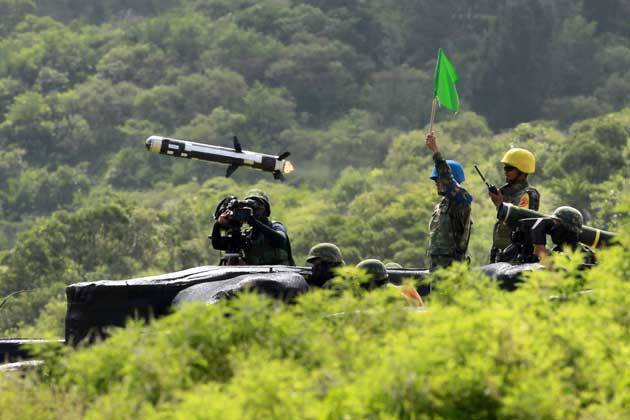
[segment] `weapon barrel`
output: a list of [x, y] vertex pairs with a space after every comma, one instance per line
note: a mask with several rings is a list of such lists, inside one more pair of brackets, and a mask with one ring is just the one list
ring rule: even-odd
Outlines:
[[148, 151], [155, 153], [177, 157], [203, 160], [233, 165], [234, 167], [243, 166], [248, 166], [268, 172], [289, 173], [293, 168], [290, 162], [282, 159], [278, 156], [271, 155], [243, 150], [238, 151], [234, 149], [225, 147], [211, 145], [184, 140], [175, 139], [158, 136], [151, 136], [146, 140], [145, 145]]
[[[520, 220], [530, 218], [534, 218], [551, 217], [530, 209], [519, 207], [509, 203], [504, 203], [499, 209], [497, 215], [497, 219], [513, 228], [515, 228]], [[579, 238], [580, 242], [592, 248], [600, 247], [609, 244], [615, 236], [615, 233], [583, 225]]]

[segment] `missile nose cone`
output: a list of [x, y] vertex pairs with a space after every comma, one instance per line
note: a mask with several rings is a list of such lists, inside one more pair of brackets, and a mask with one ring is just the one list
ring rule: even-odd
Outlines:
[[151, 136], [145, 140], [145, 147], [146, 147], [148, 151], [156, 153], [161, 153], [160, 152], [162, 145], [163, 138], [158, 136]]

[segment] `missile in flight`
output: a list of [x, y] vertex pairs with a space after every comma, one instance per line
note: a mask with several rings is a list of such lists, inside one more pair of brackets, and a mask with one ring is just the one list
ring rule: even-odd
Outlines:
[[286, 159], [291, 153], [285, 152], [277, 156], [243, 150], [237, 137], [233, 136], [234, 148], [230, 148], [153, 135], [146, 139], [145, 144], [148, 151], [160, 154], [190, 159], [196, 159], [228, 164], [226, 177], [230, 177], [239, 166], [249, 166], [267, 172], [271, 172], [275, 179], [283, 180], [285, 175], [295, 170], [292, 163]]

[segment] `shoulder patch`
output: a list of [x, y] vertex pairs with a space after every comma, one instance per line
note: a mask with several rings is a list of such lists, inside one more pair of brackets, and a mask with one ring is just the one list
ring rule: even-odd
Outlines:
[[529, 208], [530, 201], [529, 192], [525, 192], [521, 197], [519, 201], [518, 206], [524, 208]]

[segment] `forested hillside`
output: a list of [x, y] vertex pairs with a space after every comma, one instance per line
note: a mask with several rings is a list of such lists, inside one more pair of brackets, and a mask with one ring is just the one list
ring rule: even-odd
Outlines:
[[[190, 306], [148, 325], [134, 322], [105, 342], [86, 349], [53, 346], [42, 351], [43, 367], [22, 377], [0, 372], [0, 417], [9, 419], [140, 418], [562, 418], [617, 419], [630, 413], [630, 316], [629, 140], [630, 136], [630, 1], [619, 0], [0, 0], [0, 337], [61, 337], [66, 306], [64, 286], [77, 282], [138, 277], [217, 263], [220, 255], [207, 244], [215, 208], [221, 198], [259, 187], [271, 197], [272, 217], [287, 226], [297, 264], [303, 265], [310, 246], [324, 241], [337, 243], [349, 264], [371, 257], [412, 267], [427, 267], [428, 223], [438, 196], [429, 176], [433, 163], [424, 142], [431, 109], [436, 52], [443, 47], [459, 73], [460, 113], [438, 110], [435, 128], [443, 157], [461, 161], [467, 170], [464, 185], [473, 196], [472, 266], [486, 264], [496, 212], [472, 166], [476, 163], [494, 184], [503, 183], [501, 155], [512, 146], [525, 147], [536, 154], [537, 170], [531, 181], [541, 193], [541, 211], [548, 212], [563, 204], [578, 208], [589, 225], [618, 232], [619, 243], [599, 253], [599, 265], [581, 271], [579, 255], [556, 256], [550, 269], [533, 272], [515, 293], [502, 292], [493, 281], [462, 264], [431, 276], [441, 284], [422, 309], [408, 308], [393, 287], [367, 293], [358, 286], [363, 274], [350, 268], [343, 269], [332, 290], [316, 290], [289, 304], [251, 295], [208, 306]], [[235, 134], [246, 149], [275, 155], [288, 149], [296, 169], [282, 184], [265, 172], [244, 168], [225, 179], [226, 165], [148, 154], [143, 141], [152, 134], [229, 146]]]
[[[582, 210], [589, 224], [612, 230], [619, 226], [621, 212], [614, 207], [628, 196], [628, 141], [630, 130], [630, 8], [625, 0], [527, 0], [443, 1], [137, 0], [133, 1], [0, 0], [0, 297], [19, 290], [31, 290], [13, 297], [2, 309], [0, 331], [31, 333], [52, 328], [59, 332], [66, 284], [87, 280], [120, 279], [214, 263], [220, 256], [207, 245], [213, 210], [224, 194], [242, 194], [253, 186], [270, 192], [273, 218], [286, 223], [299, 265], [314, 242], [337, 242], [350, 264], [370, 256], [412, 267], [426, 267], [427, 224], [437, 196], [428, 175], [433, 162], [423, 142], [431, 106], [433, 68], [438, 47], [444, 48], [457, 68], [463, 110], [455, 116], [441, 109], [437, 117], [438, 139], [446, 157], [460, 160], [468, 170], [465, 184], [474, 197], [474, 229], [470, 247], [474, 265], [485, 264], [495, 213], [484, 186], [471, 169], [477, 163], [494, 183], [501, 183], [500, 156], [511, 146], [523, 146], [535, 152], [539, 168], [532, 180], [541, 192], [544, 212], [566, 203]], [[265, 173], [241, 168], [232, 179], [224, 179], [225, 166], [148, 154], [143, 140], [152, 133], [227, 146], [237, 134], [246, 149], [275, 154], [288, 149], [296, 168], [285, 184], [276, 183]]]

